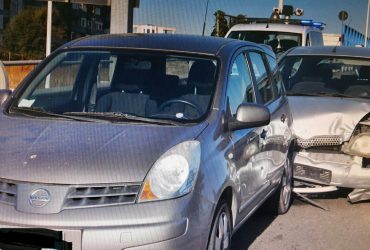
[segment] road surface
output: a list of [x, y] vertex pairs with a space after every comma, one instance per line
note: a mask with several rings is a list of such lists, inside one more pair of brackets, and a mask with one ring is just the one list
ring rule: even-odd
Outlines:
[[346, 194], [348, 193], [339, 192], [325, 197], [320, 197], [314, 200], [330, 209], [330, 211], [326, 211], [303, 202], [299, 200], [295, 200], [291, 208], [287, 214], [276, 217], [268, 216], [259, 213], [255, 215], [233, 236], [232, 245], [232, 250], [244, 250], [248, 249], [255, 250], [272, 250], [277, 249], [281, 250], [300, 249], [308, 250], [325, 249], [345, 250], [349, 249], [354, 250], [370, 250], [370, 202], [365, 202], [354, 204], [347, 203]]

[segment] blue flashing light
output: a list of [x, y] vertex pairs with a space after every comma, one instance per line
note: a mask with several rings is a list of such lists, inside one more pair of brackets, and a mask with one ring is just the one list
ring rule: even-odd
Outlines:
[[320, 22], [313, 22], [312, 26], [318, 28], [322, 30], [323, 28], [324, 30], [325, 24], [321, 22]]
[[301, 20], [301, 25], [306, 26], [312, 26], [313, 22], [312, 20]]
[[320, 22], [314, 22], [311, 20], [301, 20], [301, 22], [300, 22], [302, 26], [308, 26], [317, 28], [322, 30], [324, 29], [326, 25], [324, 23]]

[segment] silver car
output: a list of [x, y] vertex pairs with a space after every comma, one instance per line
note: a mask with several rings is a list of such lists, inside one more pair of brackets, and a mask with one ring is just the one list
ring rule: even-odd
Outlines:
[[294, 146], [290, 130], [291, 116], [282, 84], [276, 81], [277, 69], [274, 53], [266, 47], [242, 41], [219, 38], [173, 35], [107, 35], [89, 37], [66, 44], [41, 63], [12, 94], [3, 90], [0, 95], [4, 100], [0, 116], [0, 248], [23, 246], [63, 249], [230, 249], [232, 235], [258, 207], [266, 201], [266, 209], [274, 213], [285, 213], [290, 205], [293, 173], [291, 161]]
[[350, 201], [358, 201], [364, 199], [370, 199], [370, 49], [357, 47], [313, 47], [311, 48], [294, 48], [285, 55], [280, 62], [282, 76], [287, 92], [293, 116], [293, 123], [292, 130], [297, 139], [297, 147], [294, 163], [294, 175], [296, 179], [310, 183], [314, 189], [296, 189], [300, 192], [323, 192], [336, 190], [336, 186], [356, 189], [349, 196]]

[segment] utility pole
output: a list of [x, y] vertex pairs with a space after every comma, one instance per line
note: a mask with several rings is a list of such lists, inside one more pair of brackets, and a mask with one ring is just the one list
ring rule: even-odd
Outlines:
[[46, 46], [46, 56], [50, 55], [51, 51], [51, 43], [52, 25], [52, 1], [48, 1], [47, 16], [47, 29]]
[[279, 6], [278, 4], [279, 13], [281, 16], [283, 9], [283, 0], [279, 0]]
[[124, 33], [132, 33], [133, 29], [133, 11], [135, 3], [135, 1], [133, 0], [111, 0], [111, 21], [110, 32], [111, 34]]
[[368, 33], [369, 17], [370, 1], [370, 0], [368, 0], [367, 15], [366, 21], [366, 25], [364, 26], [366, 26], [365, 30], [366, 28], [365, 33], [365, 42], [364, 46], [367, 47], [368, 43]]

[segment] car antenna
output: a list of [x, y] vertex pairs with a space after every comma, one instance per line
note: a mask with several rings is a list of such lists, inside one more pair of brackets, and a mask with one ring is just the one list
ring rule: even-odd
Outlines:
[[203, 25], [202, 36], [204, 36], [206, 23], [207, 19], [208, 9], [209, 4], [209, 0], [207, 0], [205, 14], [204, 21]]

